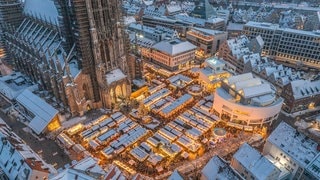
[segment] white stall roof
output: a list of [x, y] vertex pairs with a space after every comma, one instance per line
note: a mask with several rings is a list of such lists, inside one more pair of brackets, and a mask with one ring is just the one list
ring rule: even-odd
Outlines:
[[39, 97], [28, 90], [24, 90], [16, 99], [19, 103], [35, 115], [35, 117], [30, 121], [29, 126], [36, 134], [40, 134], [47, 126], [51, 121], [58, 113], [58, 111]]

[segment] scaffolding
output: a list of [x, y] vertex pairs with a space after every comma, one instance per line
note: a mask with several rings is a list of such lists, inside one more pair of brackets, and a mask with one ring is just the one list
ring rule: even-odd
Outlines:
[[100, 100], [101, 90], [107, 88], [107, 83], [104, 77], [105, 74], [113, 70], [118, 68], [125, 72], [126, 72], [125, 64], [126, 58], [125, 42], [121, 24], [122, 18], [121, 5], [122, 1], [116, 0], [72, 0], [73, 12], [75, 20], [75, 39], [80, 60], [81, 57], [83, 72], [91, 76], [94, 98], [96, 102]]
[[4, 63], [9, 65], [13, 65], [13, 63], [7, 55], [5, 46], [4, 45], [4, 40], [3, 33], [6, 31], [13, 31], [19, 26], [22, 21], [22, 3], [18, 0], [0, 0], [0, 62], [2, 59]]

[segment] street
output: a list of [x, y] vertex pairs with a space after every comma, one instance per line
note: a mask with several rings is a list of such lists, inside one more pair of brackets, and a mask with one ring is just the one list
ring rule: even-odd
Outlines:
[[62, 167], [66, 164], [70, 163], [71, 161], [70, 159], [64, 152], [56, 143], [56, 142], [50, 139], [43, 138], [43, 140], [40, 140], [30, 133], [23, 130], [23, 129], [27, 127], [22, 123], [10, 118], [6, 115], [0, 110], [0, 118], [4, 120], [12, 130], [14, 132], [30, 146], [32, 150], [39, 154], [44, 160], [46, 162], [49, 164], [56, 165], [55, 168], [57, 169]]
[[[235, 138], [230, 138], [225, 141], [227, 142], [223, 142], [217, 145], [217, 147], [211, 150], [202, 156], [196, 159], [197, 160], [190, 161], [190, 163], [181, 163], [176, 169], [181, 173], [186, 175], [197, 171], [202, 169], [206, 164], [213, 156], [218, 155], [221, 157], [227, 156], [231, 153], [235, 152], [242, 144], [243, 143], [249, 140], [251, 136], [247, 135], [242, 135]], [[168, 171], [170, 172], [168, 172], [156, 177], [155, 179], [163, 179], [168, 178], [171, 174], [172, 172]]]

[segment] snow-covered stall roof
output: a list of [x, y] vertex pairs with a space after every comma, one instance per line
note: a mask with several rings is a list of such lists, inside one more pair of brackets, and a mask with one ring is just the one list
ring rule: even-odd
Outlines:
[[17, 102], [33, 113], [35, 117], [33, 118], [29, 124], [29, 126], [36, 134], [40, 134], [47, 126], [58, 113], [58, 111], [39, 97], [28, 90], [25, 90], [16, 98]]

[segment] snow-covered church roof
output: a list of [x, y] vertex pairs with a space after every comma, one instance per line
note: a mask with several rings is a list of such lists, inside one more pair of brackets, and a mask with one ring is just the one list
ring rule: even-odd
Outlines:
[[56, 23], [58, 19], [58, 11], [55, 5], [53, 0], [24, 0], [24, 13], [25, 13], [29, 15], [40, 17], [41, 19], [46, 21], [49, 22]]

